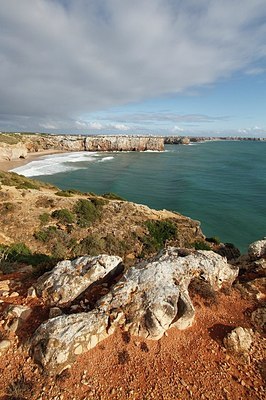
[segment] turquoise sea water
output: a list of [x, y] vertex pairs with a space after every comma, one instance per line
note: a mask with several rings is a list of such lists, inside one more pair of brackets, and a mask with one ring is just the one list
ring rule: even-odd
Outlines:
[[177, 211], [194, 219], [201, 221], [202, 230], [206, 236], [218, 236], [224, 242], [232, 242], [244, 252], [251, 242], [266, 236], [266, 142], [224, 141], [220, 142], [207, 142], [190, 146], [168, 145], [164, 153], [155, 152], [103, 153], [99, 154], [80, 153], [53, 155], [36, 161], [20, 168], [17, 172], [30, 176], [38, 176], [38, 179], [52, 183], [63, 189], [71, 188], [89, 192], [101, 193], [114, 192], [131, 201], [147, 205], [156, 209], [167, 209]]

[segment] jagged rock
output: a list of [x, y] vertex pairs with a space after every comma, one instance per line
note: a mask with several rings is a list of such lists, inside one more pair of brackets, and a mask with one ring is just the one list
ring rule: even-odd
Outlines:
[[[78, 258], [72, 261], [68, 260], [59, 262], [52, 271], [49, 271], [39, 278], [37, 282], [34, 286], [37, 296], [42, 297], [45, 302], [51, 305], [59, 305], [70, 302], [72, 301], [93, 283], [103, 278], [112, 271], [115, 272], [119, 265], [121, 265], [122, 259], [116, 256], [100, 255], [99, 256], [91, 257], [86, 256]], [[30, 291], [29, 295], [32, 295], [34, 291], [30, 287]]]
[[231, 283], [237, 275], [238, 270], [227, 263], [226, 259], [211, 251], [196, 251], [183, 257], [179, 256], [179, 251], [175, 248], [169, 248], [149, 262], [142, 263], [127, 271], [121, 280], [111, 288], [110, 292], [99, 300], [94, 310], [87, 313], [80, 313], [75, 315], [61, 316], [48, 321], [41, 325], [36, 332], [32, 341], [33, 358], [45, 367], [49, 373], [58, 373], [72, 364], [76, 356], [94, 347], [97, 343], [111, 334], [118, 325], [132, 334], [151, 339], [159, 339], [169, 328], [174, 326], [180, 329], [185, 329], [192, 324], [194, 317], [194, 309], [188, 293], [188, 287], [191, 280], [196, 276], [209, 281], [214, 289], [219, 289], [224, 282]]
[[260, 307], [251, 313], [251, 318], [256, 327], [263, 330], [264, 331], [266, 331], [266, 307]]
[[262, 240], [260, 240], [253, 243], [249, 246], [248, 253], [251, 259], [258, 259], [264, 257], [266, 257], [266, 240], [265, 238]]
[[248, 352], [251, 346], [252, 342], [252, 330], [246, 328], [238, 327], [233, 330], [225, 337], [223, 341], [225, 346], [227, 350], [233, 353], [240, 355]]
[[28, 319], [32, 312], [31, 308], [27, 306], [15, 305], [10, 305], [5, 312], [5, 322], [4, 326], [5, 330], [7, 330], [15, 333], [24, 321]]

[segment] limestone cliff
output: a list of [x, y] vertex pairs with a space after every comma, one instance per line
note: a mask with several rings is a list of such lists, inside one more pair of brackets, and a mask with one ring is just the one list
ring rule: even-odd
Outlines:
[[95, 137], [85, 137], [85, 150], [90, 151], [145, 151], [149, 150], [156, 151], [164, 151], [164, 139], [159, 137], [151, 137], [129, 136], [99, 136]]
[[11, 144], [3, 143], [0, 142], [0, 161], [11, 161], [16, 160], [20, 158], [26, 158], [28, 153], [26, 146], [24, 144], [20, 142], [15, 144]]
[[154, 151], [164, 151], [164, 139], [160, 137], [155, 137], [149, 136], [145, 137], [141, 136], [90, 136], [60, 135], [38, 134], [17, 134], [1, 134], [0, 139], [0, 160], [13, 160], [26, 157], [28, 153], [32, 153], [45, 150], [74, 151], [109, 151], [145, 151], [149, 150]]

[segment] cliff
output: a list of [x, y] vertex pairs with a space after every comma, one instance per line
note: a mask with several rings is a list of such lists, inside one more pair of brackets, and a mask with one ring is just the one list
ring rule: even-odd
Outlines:
[[164, 139], [160, 137], [127, 136], [85, 136], [63, 135], [33, 134], [0, 134], [0, 161], [7, 160], [13, 160], [27, 157], [27, 153], [32, 153], [45, 150], [74, 151], [106, 151], [110, 152], [115, 151], [164, 151]]
[[164, 139], [159, 137], [151, 137], [129, 136], [103, 136], [99, 137], [85, 137], [85, 150], [90, 151], [145, 151], [149, 150], [156, 151], [164, 151]]
[[16, 160], [22, 158], [27, 158], [28, 150], [27, 152], [27, 147], [22, 143], [11, 144], [3, 143], [0, 142], [0, 161], [11, 161]]

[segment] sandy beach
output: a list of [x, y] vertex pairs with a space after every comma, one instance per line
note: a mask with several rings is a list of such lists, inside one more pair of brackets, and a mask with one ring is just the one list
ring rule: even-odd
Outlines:
[[10, 161], [8, 160], [0, 161], [0, 170], [5, 171], [9, 171], [15, 168], [25, 165], [34, 160], [42, 156], [60, 153], [67, 153], [67, 151], [55, 150], [43, 150], [33, 153], [28, 153], [28, 157], [25, 159], [19, 159]]

